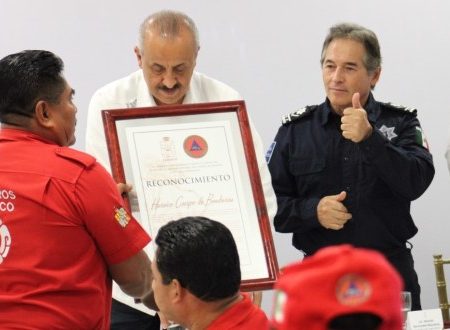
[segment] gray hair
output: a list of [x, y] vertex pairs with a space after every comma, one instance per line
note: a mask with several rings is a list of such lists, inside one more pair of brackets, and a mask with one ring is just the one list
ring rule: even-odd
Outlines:
[[328, 34], [325, 39], [323, 44], [320, 62], [322, 66], [323, 64], [326, 50], [331, 42], [335, 39], [350, 39], [361, 43], [365, 49], [365, 54], [363, 60], [364, 65], [369, 73], [372, 73], [381, 66], [382, 61], [379, 43], [377, 37], [373, 31], [359, 25], [350, 23], [341, 23], [331, 27]]
[[144, 48], [145, 33], [150, 29], [158, 32], [161, 37], [166, 38], [172, 38], [178, 35], [183, 24], [191, 32], [194, 38], [195, 47], [196, 51], [200, 47], [198, 30], [193, 20], [185, 14], [181, 12], [170, 10], [162, 10], [147, 17], [140, 26], [139, 37], [139, 47], [142, 52]]

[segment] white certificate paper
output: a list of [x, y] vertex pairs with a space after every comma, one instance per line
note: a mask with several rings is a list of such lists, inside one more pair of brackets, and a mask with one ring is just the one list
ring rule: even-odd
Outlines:
[[[239, 134], [238, 127], [231, 127], [230, 121], [209, 121], [190, 122], [130, 127], [125, 128], [125, 132], [131, 167], [131, 173], [126, 173], [128, 183], [132, 181], [137, 195], [138, 209], [133, 206], [133, 214], [153, 238], [161, 227], [169, 221], [188, 216], [203, 216], [223, 223], [230, 229], [237, 244], [241, 264], [242, 280], [269, 277], [256, 209], [247, 205], [254, 205], [249, 179], [241, 140], [236, 142], [232, 136]], [[242, 155], [243, 161], [231, 155]]]

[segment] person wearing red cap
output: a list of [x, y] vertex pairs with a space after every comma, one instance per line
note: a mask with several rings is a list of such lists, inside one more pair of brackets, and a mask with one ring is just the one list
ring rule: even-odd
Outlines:
[[398, 273], [380, 253], [369, 249], [355, 248], [349, 245], [341, 245], [321, 249], [314, 256], [286, 267], [275, 286], [275, 299], [272, 317], [272, 326], [278, 330], [298, 329], [317, 330], [402, 330], [401, 293], [403, 283]]

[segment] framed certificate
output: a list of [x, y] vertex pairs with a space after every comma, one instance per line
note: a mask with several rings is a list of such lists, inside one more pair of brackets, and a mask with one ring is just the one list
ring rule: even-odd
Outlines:
[[248, 291], [271, 288], [277, 278], [278, 267], [251, 133], [244, 101], [239, 101], [227, 102], [161, 106], [157, 107], [108, 110], [103, 110], [102, 114], [113, 176], [117, 182], [127, 182], [133, 185], [133, 192], [126, 198], [133, 215], [150, 234], [154, 238], [160, 227], [169, 221], [188, 216], [203, 216], [223, 223], [230, 229], [236, 242], [240, 257], [242, 277], [242, 290]]

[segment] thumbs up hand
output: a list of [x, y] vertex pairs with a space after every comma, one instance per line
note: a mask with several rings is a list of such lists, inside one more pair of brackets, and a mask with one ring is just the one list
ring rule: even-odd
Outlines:
[[369, 137], [372, 133], [373, 129], [367, 118], [367, 113], [362, 107], [360, 100], [360, 93], [354, 93], [352, 99], [352, 107], [344, 109], [343, 114], [341, 118], [341, 128], [343, 137], [357, 143], [362, 141]]
[[322, 226], [328, 229], [337, 230], [342, 229], [347, 221], [352, 218], [352, 216], [342, 202], [344, 201], [347, 196], [347, 192], [343, 191], [336, 195], [326, 196], [321, 199], [317, 207], [317, 216], [319, 221]]

